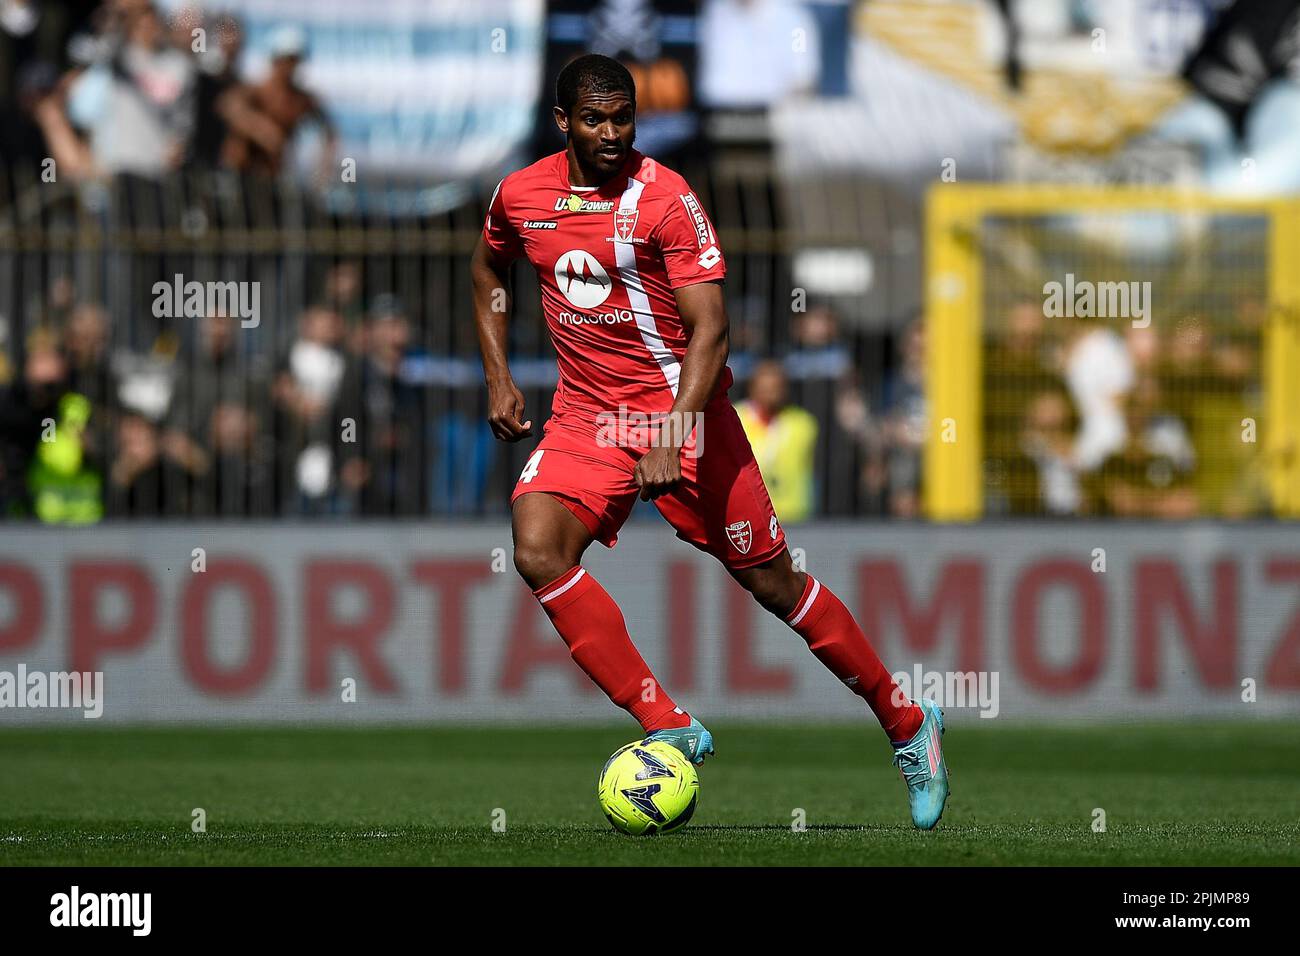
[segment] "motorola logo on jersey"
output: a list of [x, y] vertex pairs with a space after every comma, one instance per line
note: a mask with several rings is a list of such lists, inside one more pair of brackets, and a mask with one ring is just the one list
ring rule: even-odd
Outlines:
[[565, 311], [560, 311], [557, 315], [557, 321], [562, 325], [608, 325], [631, 322], [635, 321], [635, 314], [628, 308], [616, 308], [612, 312], [594, 313], [584, 313]]
[[570, 303], [581, 310], [595, 308], [604, 302], [612, 290], [612, 280], [596, 258], [584, 250], [572, 250], [563, 254], [555, 263], [554, 274], [558, 288]]

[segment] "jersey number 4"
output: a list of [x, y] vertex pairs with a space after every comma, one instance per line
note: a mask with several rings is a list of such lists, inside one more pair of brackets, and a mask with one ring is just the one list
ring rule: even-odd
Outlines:
[[520, 483], [530, 483], [537, 475], [541, 459], [544, 453], [544, 449], [538, 449], [528, 460], [520, 476]]

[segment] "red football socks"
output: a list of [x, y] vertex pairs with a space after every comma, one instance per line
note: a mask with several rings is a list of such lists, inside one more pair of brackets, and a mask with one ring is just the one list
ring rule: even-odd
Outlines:
[[830, 590], [808, 574], [804, 592], [786, 621], [805, 640], [818, 660], [868, 704], [891, 741], [896, 743], [911, 740], [925, 719], [921, 708], [905, 698], [846, 607]]
[[631, 641], [621, 609], [599, 583], [580, 566], [576, 566], [555, 580], [533, 592], [567, 646], [574, 661], [613, 702], [636, 718], [646, 732], [685, 726], [691, 721], [689, 715], [682, 712], [660, 685]]
[[[582, 566], [576, 566], [534, 593], [577, 663], [595, 684], [617, 705], [632, 714], [647, 732], [688, 725], [690, 719], [663, 689], [631, 641], [621, 610], [599, 583]], [[920, 708], [903, 696], [847, 608], [830, 590], [809, 575], [805, 590], [786, 622], [805, 640], [818, 660], [868, 704], [892, 742], [911, 740], [925, 718]]]

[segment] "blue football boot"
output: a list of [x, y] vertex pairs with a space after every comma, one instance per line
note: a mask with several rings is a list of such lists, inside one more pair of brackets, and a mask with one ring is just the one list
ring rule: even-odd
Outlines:
[[698, 765], [703, 763], [705, 757], [715, 754], [712, 735], [698, 720], [692, 717], [689, 725], [679, 728], [658, 730], [647, 735], [642, 742], [662, 741], [670, 744], [678, 749], [694, 764]]
[[949, 792], [948, 773], [942, 752], [941, 739], [944, 729], [942, 711], [934, 701], [924, 699], [919, 702], [925, 716], [922, 725], [912, 739], [903, 744], [895, 744], [894, 764], [898, 766], [907, 788], [912, 821], [918, 829], [932, 830], [940, 820]]

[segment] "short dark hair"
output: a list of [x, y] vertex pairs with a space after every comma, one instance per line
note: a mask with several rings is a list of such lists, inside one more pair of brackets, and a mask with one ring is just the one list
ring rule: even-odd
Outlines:
[[635, 83], [629, 71], [615, 59], [599, 54], [584, 54], [569, 62], [561, 71], [556, 81], [556, 103], [566, 114], [571, 112], [581, 92], [598, 93], [624, 92], [635, 109], [636, 99]]

